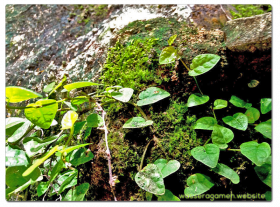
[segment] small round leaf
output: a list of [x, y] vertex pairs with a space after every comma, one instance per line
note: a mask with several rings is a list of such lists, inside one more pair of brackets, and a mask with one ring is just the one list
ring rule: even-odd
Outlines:
[[235, 106], [238, 107], [242, 108], [246, 108], [247, 109], [251, 107], [253, 105], [250, 103], [248, 103], [237, 97], [233, 95], [229, 101], [231, 103]]
[[228, 104], [226, 100], [218, 99], [214, 101], [214, 108], [212, 109], [218, 110], [216, 109], [221, 109], [227, 107]]
[[211, 136], [213, 144], [217, 145], [219, 148], [224, 149], [228, 147], [227, 143], [228, 143], [234, 138], [234, 134], [233, 134], [232, 130], [229, 129], [225, 127], [219, 125], [215, 125], [213, 129], [212, 135]]
[[125, 103], [129, 101], [133, 94], [133, 92], [134, 90], [130, 88], [123, 88], [119, 90], [120, 94], [118, 95], [111, 96], [115, 99]]
[[260, 104], [261, 102], [261, 113], [264, 114], [269, 113], [267, 112], [271, 111], [272, 105], [272, 99], [270, 98], [262, 98]]

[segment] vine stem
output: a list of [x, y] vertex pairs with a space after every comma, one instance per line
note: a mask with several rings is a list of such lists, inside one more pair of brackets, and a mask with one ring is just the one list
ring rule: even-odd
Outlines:
[[217, 120], [214, 110], [213, 106], [212, 108], [213, 114], [215, 119]]
[[111, 161], [110, 148], [109, 150], [107, 135], [108, 137], [108, 131], [106, 126], [105, 119], [106, 113], [100, 104], [96, 102], [97, 108], [98, 106], [98, 111], [101, 111], [102, 113], [102, 117], [104, 125], [103, 128], [99, 128], [99, 129], [103, 129], [105, 133], [105, 138], [106, 148], [107, 148], [106, 150], [108, 162], [109, 174], [109, 182], [111, 189], [112, 192], [114, 197], [114, 200], [117, 201], [113, 188], [114, 185], [115, 187], [115, 179], [117, 178], [113, 178], [112, 174]]
[[188, 71], [190, 71], [190, 70], [182, 60], [181, 58], [180, 60]]
[[196, 83], [201, 94], [203, 95], [203, 94], [196, 79], [194, 75], [193, 77]]
[[204, 146], [211, 140], [211, 136], [205, 143]]
[[146, 121], [148, 120], [148, 119], [145, 113], [141, 108], [141, 106], [140, 108], [137, 104], [130, 102], [126, 102], [132, 105], [137, 108]]
[[74, 126], [72, 126], [70, 132], [70, 134], [66, 143], [65, 146], [69, 146], [68, 145], [73, 135], [74, 130]]
[[144, 160], [146, 152], [152, 140], [153, 142], [153, 139], [152, 139], [151, 139], [146, 146], [144, 151], [142, 157], [139, 169], [140, 172], [142, 169]]
[[227, 149], [227, 151], [242, 151], [239, 149]]

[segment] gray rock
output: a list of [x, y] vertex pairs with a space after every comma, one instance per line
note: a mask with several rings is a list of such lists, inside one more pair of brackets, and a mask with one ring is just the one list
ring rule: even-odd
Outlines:
[[272, 26], [272, 20], [271, 13], [265, 13], [267, 14], [257, 15], [252, 17], [242, 18], [230, 21], [228, 21], [223, 29], [225, 33], [226, 43], [227, 48], [231, 50], [237, 52], [243, 52], [248, 51], [253, 53], [257, 50], [263, 51], [267, 50], [271, 48]]

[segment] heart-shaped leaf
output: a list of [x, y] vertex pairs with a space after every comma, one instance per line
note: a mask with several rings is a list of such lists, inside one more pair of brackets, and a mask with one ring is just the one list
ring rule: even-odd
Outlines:
[[41, 97], [42, 97], [42, 95], [35, 92], [31, 90], [25, 88], [14, 86], [10, 86], [6, 87], [6, 101], [11, 103], [15, 103], [20, 102], [34, 98]]
[[272, 105], [272, 99], [270, 98], [262, 98], [260, 104], [261, 102], [261, 113], [264, 114], [269, 113], [267, 112], [271, 111]]
[[148, 165], [136, 174], [135, 179], [136, 182], [140, 188], [144, 189], [144, 190], [157, 195], [163, 195], [165, 192], [165, 186], [163, 181], [163, 177], [161, 172], [155, 164], [148, 164]]
[[64, 116], [61, 122], [62, 128], [63, 129], [68, 129], [72, 128], [74, 124], [78, 118], [78, 114], [76, 112], [72, 111], [68, 111]]
[[55, 100], [49, 99], [47, 100], [40, 100], [38, 101], [34, 104], [30, 104], [27, 106], [32, 106], [41, 105], [44, 107], [34, 108], [27, 108], [24, 110], [26, 118], [32, 122], [34, 124], [44, 129], [48, 129], [51, 125], [53, 120], [54, 120], [56, 113], [58, 109], [58, 104]]
[[218, 124], [217, 123], [217, 120], [215, 118], [211, 117], [203, 117], [199, 119], [196, 122], [196, 123], [193, 128], [196, 129], [212, 130], [213, 130], [214, 125]]
[[70, 162], [73, 166], [77, 166], [81, 164], [83, 164], [93, 159], [94, 156], [92, 152], [91, 151], [87, 151], [85, 148], [82, 148], [78, 149], [74, 151], [73, 152], [70, 157]]
[[237, 97], [233, 95], [229, 101], [231, 103], [235, 106], [237, 107], [249, 109], [252, 105], [251, 103], [248, 103]]
[[209, 96], [205, 95], [201, 95], [201, 94], [196, 93], [191, 95], [190, 95], [189, 99], [188, 97], [187, 106], [190, 107], [200, 105], [205, 103], [209, 101]]
[[191, 63], [190, 68], [189, 75], [192, 76], [197, 76], [205, 73], [212, 69], [219, 61], [220, 60], [220, 56], [213, 54], [204, 54], [196, 56], [192, 61], [192, 65]]
[[238, 184], [240, 181], [240, 179], [237, 173], [233, 170], [227, 166], [223, 164], [219, 163], [218, 163], [216, 167], [212, 169], [215, 172], [231, 180], [233, 182], [231, 183]]
[[250, 141], [242, 144], [241, 143], [240, 150], [241, 148], [241, 153], [249, 159], [258, 166], [260, 166], [264, 164], [269, 156], [271, 155], [271, 149], [269, 144], [265, 142], [258, 144], [258, 143], [254, 141]]
[[154, 162], [154, 163], [160, 170], [163, 176], [163, 178], [164, 178], [173, 173], [177, 171], [180, 167], [180, 163], [176, 160], [170, 160], [168, 163], [166, 159], [159, 159]]
[[70, 91], [74, 89], [85, 87], [90, 86], [92, 86], [101, 85], [96, 83], [83, 81], [84, 82], [77, 82], [66, 85], [63, 87], [68, 91]]
[[190, 187], [185, 188], [184, 192], [185, 196], [189, 197], [199, 195], [207, 191], [214, 186], [214, 184], [212, 180], [207, 176], [199, 173], [198, 173], [191, 175], [187, 180], [187, 185]]
[[214, 108], [212, 109], [218, 110], [216, 109], [221, 109], [227, 107], [228, 103], [226, 100], [218, 99], [217, 98], [214, 102]]
[[246, 115], [248, 119], [248, 123], [253, 123], [259, 119], [260, 115], [260, 114], [259, 110], [253, 107], [251, 107], [245, 112], [245, 116]]
[[228, 147], [227, 143], [228, 143], [232, 140], [234, 136], [233, 132], [229, 129], [225, 127], [219, 125], [215, 125], [213, 128], [213, 131], [211, 136], [213, 144], [217, 145], [219, 148], [224, 149]]
[[218, 163], [219, 155], [220, 151], [218, 146], [214, 144], [207, 144], [204, 146], [200, 146], [195, 148], [191, 150], [191, 154], [195, 159], [212, 168], [216, 167], [217, 163]]
[[115, 99], [125, 103], [129, 101], [133, 94], [133, 92], [134, 90], [130, 88], [123, 88], [118, 91], [122, 94], [111, 96]]
[[164, 48], [161, 53], [159, 59], [159, 63], [162, 64], [166, 64], [174, 62], [176, 59], [180, 59], [180, 57], [177, 52], [177, 51], [174, 47], [170, 46], [165, 48]]
[[247, 129], [248, 125], [248, 119], [246, 115], [242, 113], [237, 113], [232, 116], [227, 116], [221, 119], [225, 122], [225, 123], [234, 128], [245, 131]]
[[153, 121], [149, 120], [146, 121], [144, 118], [140, 117], [134, 117], [130, 119], [123, 125], [123, 128], [142, 128], [153, 124]]
[[271, 119], [268, 120], [259, 124], [255, 127], [255, 130], [259, 132], [265, 136], [263, 137], [270, 138], [271, 140], [272, 136], [272, 132]]
[[179, 201], [181, 200], [170, 191], [167, 189], [166, 188], [165, 193], [166, 194], [158, 196], [158, 201]]
[[75, 97], [75, 98], [71, 100], [71, 104], [78, 105], [82, 104], [86, 102], [89, 102], [89, 99], [85, 96], [79, 96]]
[[63, 201], [83, 201], [86, 193], [87, 193], [88, 190], [90, 185], [88, 184], [90, 183], [84, 183], [78, 186], [74, 189], [70, 189], [62, 200]]
[[261, 181], [270, 187], [272, 187], [272, 173], [271, 156], [269, 156], [266, 160], [264, 164], [260, 166], [256, 166], [254, 169]]
[[151, 87], [147, 89], [139, 94], [139, 99], [140, 99], [137, 103], [138, 106], [142, 106], [152, 104], [157, 102], [161, 100], [170, 96], [170, 93], [160, 88], [155, 87]]
[[[12, 143], [18, 141], [26, 132], [31, 124], [31, 122], [30, 121], [26, 119], [23, 125], [22, 125], [14, 131], [12, 135], [8, 138], [8, 142]], [[12, 129], [13, 130], [16, 128]]]
[[169, 46], [171, 46], [175, 39], [176, 39], [177, 35], [176, 34], [172, 36], [171, 36], [168, 41]]
[[87, 125], [88, 127], [92, 127], [94, 128], [103, 126], [104, 124], [103, 120], [101, 116], [97, 114], [92, 114], [88, 116], [87, 119]]
[[6, 163], [5, 165], [9, 167], [10, 166], [27, 166], [29, 163], [28, 158], [27, 160], [26, 154], [23, 150], [15, 149], [11, 148], [10, 146], [6, 146], [6, 154], [5, 152], [6, 158]]
[[48, 93], [53, 90], [54, 86], [55, 86], [55, 82], [53, 82], [45, 86], [44, 87], [43, 91], [47, 93]]
[[13, 135], [14, 132], [19, 128], [27, 121], [30, 122], [27, 119], [15, 117], [8, 117], [10, 118], [6, 118], [6, 136], [10, 136]]

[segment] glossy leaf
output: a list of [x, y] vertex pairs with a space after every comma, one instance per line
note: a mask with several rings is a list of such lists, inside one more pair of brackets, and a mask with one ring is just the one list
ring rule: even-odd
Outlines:
[[78, 118], [78, 114], [76, 112], [72, 111], [68, 111], [64, 116], [61, 122], [62, 128], [63, 129], [68, 129], [72, 128], [74, 124]]
[[215, 125], [213, 129], [212, 135], [211, 136], [213, 144], [217, 145], [219, 148], [224, 149], [228, 147], [227, 143], [229, 143], [234, 137], [234, 133], [229, 129], [225, 127], [219, 125]]
[[214, 125], [218, 124], [217, 123], [217, 120], [215, 118], [211, 117], [203, 117], [199, 119], [196, 122], [196, 123], [193, 128], [196, 129], [212, 130], [213, 130]]
[[[51, 99], [47, 99], [49, 100], [40, 100], [33, 104], [29, 104], [28, 106], [45, 105], [45, 106], [37, 108], [27, 108], [24, 110], [26, 118], [32, 122], [34, 124], [44, 129], [48, 129], [51, 125], [53, 120], [54, 120], [56, 113], [58, 109], [58, 105], [56, 101]], [[46, 104], [50, 104], [51, 105], [46, 105]]]
[[61, 181], [61, 178], [65, 178], [61, 184], [60, 185], [59, 191], [58, 192], [59, 194], [63, 192], [64, 190], [77, 184], [77, 177], [78, 171], [76, 171], [72, 172], [74, 173], [70, 172], [71, 174], [68, 173], [67, 176], [62, 176], [58, 179], [58, 183], [60, 178]]
[[200, 95], [202, 94], [194, 93], [196, 94], [191, 94], [189, 98], [188, 97], [187, 106], [190, 107], [191, 107], [203, 104], [209, 101], [209, 96], [205, 95]]
[[154, 164], [158, 167], [161, 172], [162, 170], [164, 167], [164, 165], [165, 167], [168, 161], [165, 159], [158, 159], [152, 164]]
[[140, 99], [137, 103], [138, 106], [142, 106], [152, 104], [157, 102], [161, 100], [170, 96], [170, 93], [160, 88], [155, 87], [151, 87], [143, 91], [139, 94], [139, 99]]
[[272, 107], [272, 99], [270, 98], [262, 98], [260, 104], [261, 102], [261, 113], [264, 114], [269, 113], [267, 112], [271, 111]]
[[176, 34], [172, 36], [171, 36], [168, 41], [169, 46], [171, 46], [175, 40], [177, 36]]
[[26, 120], [24, 124], [15, 130], [13, 134], [8, 138], [8, 142], [12, 143], [17, 141], [25, 134], [29, 127], [30, 127], [31, 123], [29, 120]]
[[170, 191], [166, 189], [165, 192], [165, 194], [163, 195], [158, 196], [158, 201], [179, 201], [181, 200]]
[[223, 123], [225, 123], [234, 128], [244, 131], [247, 129], [248, 125], [248, 119], [246, 115], [242, 113], [237, 113], [232, 116], [227, 116], [221, 119], [225, 122]]
[[74, 189], [70, 189], [68, 192], [62, 200], [63, 201], [83, 201], [86, 193], [87, 193], [88, 190], [90, 185], [88, 184], [90, 183], [84, 183], [78, 186]]
[[180, 163], [176, 160], [170, 160], [163, 168], [161, 171], [163, 178], [164, 178], [177, 171], [180, 167]]
[[220, 56], [213, 54], [204, 54], [196, 56], [192, 61], [192, 65], [191, 63], [190, 68], [189, 75], [192, 76], [197, 76], [205, 73], [212, 69], [219, 61], [220, 60]]
[[214, 186], [214, 184], [212, 180], [207, 176], [199, 173], [198, 173], [191, 175], [187, 180], [187, 185], [190, 187], [185, 188], [184, 192], [185, 196], [189, 197], [199, 195], [207, 191]]
[[12, 103], [16, 103], [31, 99], [33, 98], [42, 97], [42, 95], [35, 92], [29, 89], [24, 88], [16, 86], [9, 86], [7, 87], [6, 88], [6, 101]]
[[92, 114], [88, 116], [87, 119], [87, 126], [90, 127], [97, 128], [95, 127], [100, 127], [104, 126], [104, 124], [103, 120], [101, 116], [97, 114]]
[[43, 91], [47, 93], [48, 93], [53, 90], [54, 86], [55, 86], [55, 82], [53, 82], [45, 86], [44, 87]]
[[240, 181], [240, 179], [237, 173], [229, 167], [223, 164], [219, 163], [218, 163], [216, 167], [212, 169], [215, 172], [231, 180], [233, 182], [231, 183], [238, 184]]
[[65, 104], [71, 109], [69, 110], [76, 111], [78, 110], [78, 107], [74, 104], [71, 102], [66, 102], [65, 100], [64, 104]]
[[266, 201], [271, 201], [272, 199], [272, 195], [271, 191], [267, 191], [265, 194], [265, 197]]
[[52, 170], [51, 173], [50, 178], [48, 182], [50, 183], [54, 181], [53, 180], [57, 177], [59, 173], [65, 166], [64, 162], [60, 159], [56, 164]]
[[74, 130], [73, 135], [78, 135], [82, 129], [86, 122], [87, 121], [83, 121], [81, 122], [75, 122], [74, 126]]
[[248, 119], [248, 123], [253, 123], [259, 119], [260, 115], [260, 114], [259, 110], [253, 107], [251, 107], [245, 112], [245, 116], [246, 115]]
[[5, 155], [6, 157], [6, 161], [5, 165], [9, 167], [10, 166], [27, 166], [29, 163], [28, 158], [27, 160], [26, 154], [23, 150], [15, 149], [11, 148], [10, 146], [6, 146], [6, 151]]
[[117, 100], [125, 103], [129, 101], [131, 98], [133, 94], [133, 92], [134, 90], [130, 88], [123, 88], [119, 90], [119, 93], [121, 94], [117, 95], [112, 95], [113, 98]]
[[83, 147], [92, 144], [90, 143], [86, 143], [88, 144], [83, 144], [72, 146], [69, 147], [63, 150], [62, 150], [58, 152], [62, 153], [66, 152], [67, 154], [75, 150], [81, 148], [79, 147]]
[[38, 197], [42, 196], [47, 190], [49, 187], [49, 182], [40, 182], [38, 186], [37, 187], [37, 193]]
[[178, 59], [178, 61], [181, 57], [178, 54], [177, 50], [174, 47], [170, 46], [165, 48], [164, 48], [161, 53], [159, 59], [159, 64], [166, 64], [171, 63]]
[[146, 199], [147, 201], [151, 201], [153, 196], [153, 194], [149, 192], [146, 191]]
[[218, 163], [219, 155], [220, 152], [219, 147], [214, 144], [207, 144], [204, 146], [195, 147], [195, 148], [191, 150], [191, 154], [195, 159], [212, 168], [216, 167], [217, 163]]
[[153, 124], [153, 121], [149, 120], [147, 122], [144, 118], [140, 117], [134, 117], [130, 119], [123, 125], [123, 128], [142, 128]]
[[91, 82], [87, 82], [85, 81], [83, 82], [77, 82], [66, 85], [63, 87], [67, 90], [70, 91], [74, 89], [85, 87], [90, 86], [92, 86], [101, 85], [96, 83]]
[[220, 99], [216, 99], [214, 102], [214, 108], [212, 108], [216, 110], [219, 109], [226, 108], [228, 104], [229, 103], [225, 100]]
[[49, 151], [44, 154], [41, 158], [37, 159], [33, 162], [33, 165], [28, 168], [22, 175], [23, 177], [24, 175], [24, 177], [29, 175], [30, 174], [40, 165], [52, 155], [58, 150], [58, 145], [57, 145], [54, 147]]
[[271, 119], [268, 120], [264, 122], [262, 122], [255, 127], [255, 130], [259, 132], [264, 135], [265, 138], [270, 138], [271, 140], [272, 136], [272, 130]]
[[252, 105], [251, 103], [248, 103], [237, 97], [233, 95], [229, 101], [231, 103], [235, 106], [237, 107], [249, 109]]
[[254, 169], [261, 181], [270, 187], [272, 187], [272, 163], [271, 156], [269, 156], [263, 165], [259, 166], [256, 166]]
[[6, 126], [5, 124], [6, 130], [6, 136], [10, 136], [20, 127], [25, 123], [27, 119], [15, 117], [8, 117], [10, 118], [6, 118]]
[[79, 96], [75, 97], [72, 101], [71, 99], [71, 104], [78, 105], [82, 104], [86, 102], [89, 102], [89, 99], [85, 96]]
[[73, 152], [70, 157], [70, 162], [73, 166], [77, 166], [81, 164], [83, 164], [93, 159], [94, 156], [92, 152], [90, 151], [88, 151], [84, 148], [79, 148], [81, 149], [77, 149], [74, 151]]
[[264, 164], [269, 156], [271, 155], [271, 149], [268, 143], [264, 142], [260, 144], [254, 141], [251, 141], [241, 144], [240, 149], [241, 149], [241, 153], [249, 159], [258, 166], [260, 166]]

